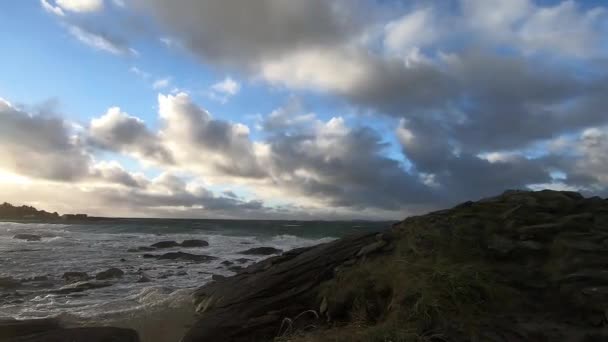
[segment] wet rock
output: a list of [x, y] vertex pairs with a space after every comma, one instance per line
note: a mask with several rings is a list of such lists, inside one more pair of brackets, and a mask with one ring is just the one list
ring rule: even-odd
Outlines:
[[146, 283], [151, 281], [151, 279], [145, 275], [141, 275], [139, 279], [138, 278], [137, 283]]
[[207, 241], [201, 240], [191, 239], [193, 240], [184, 240], [181, 244], [182, 247], [190, 248], [193, 247], [204, 247], [209, 246], [209, 243]]
[[212, 280], [217, 281], [222, 281], [226, 279], [227, 279], [227, 277], [222, 275], [214, 274], [212, 276]]
[[47, 276], [36, 276], [32, 277], [20, 280], [23, 282], [38, 282], [47, 281], [49, 280]]
[[20, 281], [11, 277], [0, 277], [0, 289], [13, 289], [18, 287], [21, 285]]
[[127, 252], [134, 253], [134, 252], [147, 251], [153, 251], [157, 249], [153, 247], [140, 246], [140, 247], [128, 249]]
[[61, 342], [65, 341], [74, 342], [139, 342], [140, 340], [136, 331], [131, 329], [108, 327], [82, 327], [80, 328], [65, 328], [55, 329], [35, 334], [17, 337], [11, 340], [11, 342]]
[[239, 258], [235, 260], [238, 264], [239, 263], [243, 264], [251, 261], [253, 260], [246, 258], [245, 258]]
[[303, 248], [287, 252], [280, 256], [272, 257], [245, 269], [230, 268], [238, 274], [228, 278], [216, 278], [220, 281], [211, 282], [195, 291], [194, 297], [199, 315], [199, 320], [183, 339], [184, 342], [205, 341], [263, 341], [272, 340], [276, 335], [277, 328], [285, 317], [294, 317], [319, 305], [315, 303], [321, 284], [333, 276], [333, 269], [352, 257], [362, 248], [377, 241], [376, 234], [367, 234], [347, 237], [336, 241], [309, 248]]
[[232, 261], [226, 260], [224, 261], [222, 261], [221, 264], [226, 266], [230, 266], [234, 264]]
[[186, 276], [188, 275], [187, 271], [185, 271], [181, 270], [183, 271], [178, 271], [176, 274], [176, 276]]
[[126, 262], [127, 260], [123, 258], [122, 259], [121, 257], [120, 262]]
[[46, 319], [21, 320], [11, 319], [0, 319], [0, 341], [6, 341], [16, 337], [30, 335], [48, 331], [56, 330], [61, 328], [59, 321], [53, 318]]
[[162, 241], [151, 245], [151, 247], [153, 247], [159, 249], [169, 248], [178, 247], [180, 246], [180, 244], [174, 241]]
[[95, 277], [98, 280], [103, 280], [122, 277], [125, 273], [123, 271], [117, 268], [111, 268], [104, 271], [98, 273]]
[[242, 266], [239, 266], [238, 265], [234, 266], [228, 267], [229, 270], [234, 272], [238, 272], [244, 269]]
[[62, 279], [69, 283], [85, 281], [91, 278], [90, 277], [86, 272], [66, 272], [62, 275]]
[[252, 255], [267, 255], [278, 254], [282, 253], [282, 250], [280, 249], [275, 248], [271, 247], [258, 247], [256, 248], [252, 248], [244, 251], [238, 252], [239, 254]]
[[171, 252], [167, 253], [155, 257], [158, 259], [163, 260], [184, 260], [198, 262], [209, 262], [218, 258], [206, 255], [199, 255], [182, 252]]
[[85, 281], [83, 282], [79, 282], [67, 285], [57, 290], [51, 291], [52, 293], [63, 294], [68, 294], [86, 291], [87, 290], [102, 288], [111, 286], [113, 284], [106, 282], [91, 282]]
[[141, 256], [145, 259], [148, 259], [157, 258], [158, 256], [151, 254], [144, 254]]
[[41, 240], [41, 236], [33, 234], [17, 234], [13, 236], [13, 239], [16, 239], [30, 241], [39, 241]]

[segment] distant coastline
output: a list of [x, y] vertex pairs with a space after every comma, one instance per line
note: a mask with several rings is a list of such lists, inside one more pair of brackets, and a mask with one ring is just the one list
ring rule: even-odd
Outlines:
[[104, 218], [91, 217], [86, 214], [65, 214], [61, 215], [56, 212], [51, 213], [44, 210], [39, 210], [34, 207], [25, 205], [19, 206], [15, 206], [7, 202], [0, 205], [0, 221], [21, 222], [25, 222], [30, 223], [34, 222], [49, 223], [81, 222], [99, 221]]

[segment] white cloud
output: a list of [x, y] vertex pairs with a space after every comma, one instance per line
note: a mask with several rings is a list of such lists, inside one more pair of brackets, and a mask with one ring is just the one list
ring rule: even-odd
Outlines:
[[423, 46], [427, 46], [433, 43], [438, 36], [437, 29], [439, 26], [434, 20], [432, 10], [427, 8], [418, 10], [407, 14], [400, 18], [385, 25], [385, 35], [383, 43], [385, 47], [390, 53], [399, 54], [407, 54]]
[[228, 95], [236, 95], [240, 90], [240, 84], [228, 76], [223, 80], [211, 86], [212, 90], [221, 93]]
[[61, 17], [65, 16], [65, 14], [61, 8], [62, 7], [56, 6], [54, 6], [46, 0], [40, 0], [41, 5], [44, 9], [45, 10], [50, 13]]
[[81, 42], [95, 49], [111, 53], [117, 55], [126, 55], [137, 56], [140, 54], [135, 49], [127, 47], [114, 41], [108, 37], [84, 29], [78, 26], [71, 25], [67, 27], [69, 33]]
[[169, 86], [171, 82], [171, 79], [168, 77], [164, 78], [163, 78], [155, 80], [152, 85], [153, 89], [158, 90], [165, 88]]
[[56, 4], [63, 8], [65, 10], [75, 12], [94, 12], [102, 10], [104, 6], [103, 0], [56, 0]]

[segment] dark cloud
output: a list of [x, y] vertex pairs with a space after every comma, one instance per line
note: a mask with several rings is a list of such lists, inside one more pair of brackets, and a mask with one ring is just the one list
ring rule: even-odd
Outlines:
[[157, 136], [148, 130], [144, 122], [137, 118], [120, 111], [120, 108], [113, 107], [102, 117], [92, 120], [89, 128], [90, 142], [96, 146], [105, 149], [117, 152], [133, 153], [140, 156], [145, 159], [150, 159], [165, 164], [171, 164], [174, 162], [173, 157], [169, 151], [161, 144]]
[[33, 115], [16, 108], [0, 98], [0, 161], [3, 167], [20, 174], [47, 179], [69, 181], [83, 178], [88, 175], [90, 158], [78, 145], [78, 141], [70, 137], [69, 130], [64, 121], [48, 113], [43, 109], [40, 113]]
[[172, 34], [178, 37], [184, 45], [206, 60], [221, 64], [242, 67], [253, 66], [269, 56], [277, 56], [303, 47], [318, 46], [328, 46], [347, 39], [359, 28], [358, 21], [359, 12], [354, 9], [365, 5], [365, 1], [335, 1], [315, 0], [302, 2], [298, 1], [270, 0], [251, 1], [223, 0], [200, 1], [196, 0], [181, 0], [168, 2], [161, 0], [135, 0], [133, 6], [149, 11]]

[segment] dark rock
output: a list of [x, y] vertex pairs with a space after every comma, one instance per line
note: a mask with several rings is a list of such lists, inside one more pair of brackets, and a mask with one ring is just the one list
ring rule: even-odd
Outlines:
[[47, 281], [49, 280], [47, 276], [33, 276], [35, 277], [25, 278], [27, 279], [22, 279], [22, 282], [38, 282]]
[[114, 278], [119, 278], [123, 276], [124, 272], [121, 270], [117, 268], [111, 268], [109, 269], [98, 273], [95, 277], [98, 280], [104, 280]]
[[157, 249], [153, 247], [140, 246], [142, 247], [132, 248], [127, 250], [127, 252], [134, 253], [134, 252], [147, 251], [153, 251]]
[[352, 257], [364, 247], [377, 241], [376, 234], [364, 234], [345, 238], [310, 248], [303, 248], [270, 258], [251, 266], [232, 277], [209, 283], [195, 291], [194, 297], [200, 319], [184, 338], [182, 342], [207, 341], [260, 341], [271, 340], [275, 337], [278, 328], [285, 317], [293, 317], [319, 304], [314, 304], [318, 295], [321, 283], [333, 277], [333, 269]]
[[172, 252], [166, 253], [155, 257], [162, 260], [185, 260], [199, 262], [209, 262], [218, 258], [206, 255], [199, 255], [182, 252]]
[[0, 289], [11, 289], [19, 287], [21, 285], [20, 281], [11, 277], [0, 277]]
[[228, 267], [229, 270], [234, 272], [238, 272], [244, 269], [242, 266], [238, 266], [238, 265], [236, 266], [232, 266]]
[[151, 254], [143, 254], [143, 256], [142, 256], [144, 259], [157, 258], [158, 256]]
[[222, 281], [228, 278], [222, 275], [214, 274], [212, 276], [212, 280], [217, 281]]
[[16, 239], [30, 241], [39, 241], [41, 240], [41, 236], [32, 234], [17, 234], [13, 236], [13, 239]]
[[62, 277], [65, 281], [69, 283], [85, 281], [89, 279], [90, 279], [90, 277], [87, 273], [83, 272], [65, 272]]
[[47, 319], [19, 320], [11, 319], [0, 319], [0, 341], [6, 341], [16, 337], [40, 333], [42, 332], [55, 330], [61, 328], [59, 321], [53, 318], [49, 318]]
[[137, 283], [146, 283], [151, 281], [151, 279], [145, 275], [141, 275], [139, 279], [138, 278]]
[[282, 252], [282, 250], [276, 248], [270, 247], [256, 247], [258, 248], [253, 248], [243, 251], [239, 252], [239, 254], [252, 255], [267, 255], [278, 254]]
[[252, 261], [251, 259], [245, 258], [239, 258], [235, 260], [237, 262], [242, 264], [245, 263]]
[[81, 292], [88, 290], [101, 288], [110, 286], [113, 284], [106, 282], [88, 282], [79, 282], [71, 284], [65, 286], [60, 288], [61, 289], [50, 291], [58, 294], [67, 294]]
[[69, 328], [55, 329], [31, 335], [16, 337], [9, 342], [97, 342], [139, 342], [139, 336], [135, 330], [123, 328], [105, 327], [83, 327], [81, 328]]
[[194, 240], [184, 240], [181, 244], [182, 247], [188, 247], [186, 248], [195, 247], [204, 247], [209, 246], [209, 243], [206, 241], [202, 240], [198, 240], [192, 239]]
[[179, 247], [180, 245], [180, 244], [174, 241], [162, 241], [151, 245], [151, 247], [153, 247], [159, 249], [168, 248]]
[[222, 261], [221, 264], [226, 266], [230, 266], [234, 264], [232, 261], [226, 260], [224, 261]]
[[123, 258], [122, 259], [121, 257], [120, 262], [126, 262], [127, 260]]

